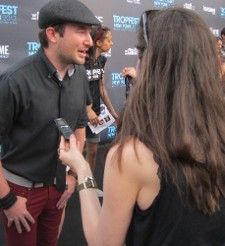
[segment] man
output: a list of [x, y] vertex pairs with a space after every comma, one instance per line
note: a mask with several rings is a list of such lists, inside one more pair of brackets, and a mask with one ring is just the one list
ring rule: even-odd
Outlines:
[[58, 229], [63, 209], [74, 190], [75, 180], [73, 176], [67, 175], [64, 168], [59, 165], [57, 150], [60, 135], [54, 123], [54, 119], [62, 117], [69, 123], [82, 147], [85, 139], [86, 112], [87, 79], [84, 67], [79, 65], [84, 64], [87, 51], [93, 43], [90, 34], [91, 26], [100, 24], [91, 11], [81, 2], [74, 0], [53, 0], [42, 7], [39, 13], [39, 26], [41, 30], [39, 36], [41, 47], [37, 54], [25, 59], [4, 73], [0, 78], [0, 136], [2, 136], [2, 155], [0, 165], [0, 204], [3, 209], [4, 221], [7, 237], [7, 246], [20, 244], [24, 246], [55, 246], [57, 242]]
[[225, 59], [225, 26], [221, 31], [222, 46], [221, 53], [223, 58]]

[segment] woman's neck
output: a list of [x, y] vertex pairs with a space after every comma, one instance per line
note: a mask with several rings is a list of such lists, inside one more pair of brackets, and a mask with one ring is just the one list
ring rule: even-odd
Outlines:
[[95, 53], [95, 59], [97, 60], [100, 55], [101, 55], [102, 51], [98, 48], [96, 48]]

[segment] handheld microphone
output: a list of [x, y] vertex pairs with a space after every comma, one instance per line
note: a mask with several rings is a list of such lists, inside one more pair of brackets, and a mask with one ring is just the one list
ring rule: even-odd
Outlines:
[[130, 86], [132, 78], [132, 77], [128, 75], [126, 76], [125, 77], [125, 97], [127, 98], [129, 94], [130, 88]]

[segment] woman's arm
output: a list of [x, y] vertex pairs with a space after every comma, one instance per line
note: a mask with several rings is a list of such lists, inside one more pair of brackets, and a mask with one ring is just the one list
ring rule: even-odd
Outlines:
[[[134, 152], [133, 143], [126, 143], [122, 156], [121, 169], [120, 169], [116, 157], [117, 146], [113, 147], [108, 153], [105, 166], [103, 190], [103, 204], [101, 209], [95, 189], [84, 189], [79, 192], [81, 205], [81, 212], [83, 225], [85, 236], [89, 245], [100, 246], [123, 245], [132, 216], [133, 209], [136, 201], [140, 207], [144, 209], [150, 205], [159, 191], [159, 185], [157, 173], [157, 166], [154, 162], [150, 151], [142, 144], [137, 144], [137, 153], [139, 154], [138, 159]], [[60, 151], [60, 158], [66, 163], [70, 165], [72, 169], [76, 171], [78, 175], [78, 183], [84, 182], [85, 178], [92, 175], [90, 168], [88, 164], [79, 153], [79, 150], [73, 151], [77, 147], [74, 143], [74, 137], [71, 137], [71, 145], [68, 156], [67, 151]], [[59, 149], [63, 149], [63, 145], [61, 144]]]
[[86, 107], [88, 119], [91, 124], [95, 126], [97, 126], [99, 122], [98, 116], [92, 108], [92, 104], [88, 105]]
[[109, 111], [116, 120], [118, 117], [118, 116], [115, 110], [114, 109], [114, 108], [108, 95], [108, 94], [105, 84], [104, 76], [103, 76], [99, 83], [101, 84], [99, 84], [100, 94], [102, 99], [104, 103], [108, 109]]

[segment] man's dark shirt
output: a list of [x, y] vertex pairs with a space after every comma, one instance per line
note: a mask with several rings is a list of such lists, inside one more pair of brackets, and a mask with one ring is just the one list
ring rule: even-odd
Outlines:
[[58, 157], [57, 152], [59, 141], [59, 133], [54, 123], [54, 119], [60, 117], [64, 118], [69, 124], [73, 130], [80, 128], [85, 127], [87, 122], [86, 111], [87, 79], [85, 68], [76, 64], [74, 73], [71, 77], [67, 74], [61, 83], [57, 78], [56, 70], [47, 58], [41, 49], [38, 53], [25, 59], [17, 65], [10, 69], [0, 76], [0, 136], [2, 136], [2, 159], [3, 167], [18, 175], [22, 176], [32, 181], [39, 182], [44, 182], [55, 176]]

